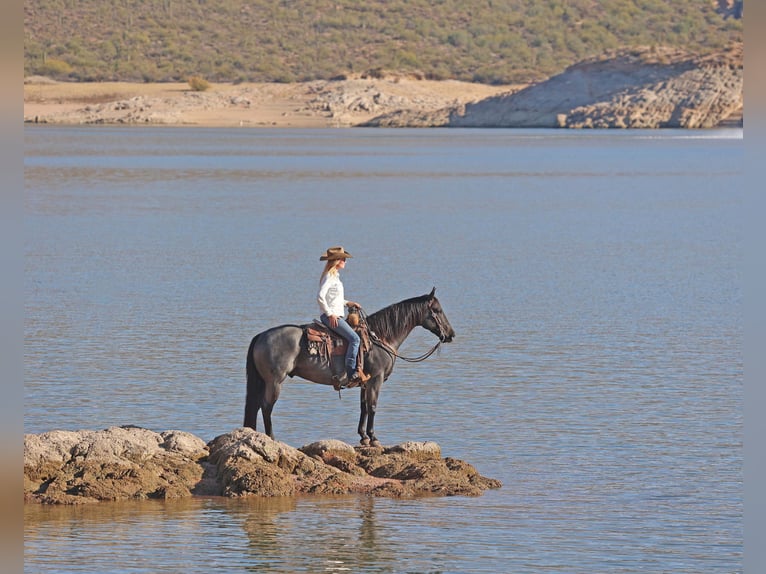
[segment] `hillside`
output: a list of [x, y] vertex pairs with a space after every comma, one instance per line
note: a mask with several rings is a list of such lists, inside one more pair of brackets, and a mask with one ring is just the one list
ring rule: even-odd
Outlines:
[[302, 82], [392, 71], [427, 79], [448, 79], [489, 84], [518, 84], [543, 80], [574, 64], [615, 49], [648, 46], [679, 48], [705, 56], [743, 40], [742, 0], [550, 0], [542, 3], [525, 0], [365, 0], [80, 0], [24, 0], [24, 76], [43, 75], [60, 80], [91, 81], [178, 82], [196, 74], [214, 82]]

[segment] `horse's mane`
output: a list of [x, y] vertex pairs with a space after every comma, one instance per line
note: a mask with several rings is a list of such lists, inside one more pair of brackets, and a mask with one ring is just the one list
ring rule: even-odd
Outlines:
[[401, 301], [388, 306], [368, 316], [367, 321], [370, 328], [384, 341], [391, 341], [397, 339], [403, 331], [408, 332], [422, 322], [422, 316], [425, 305], [430, 299], [430, 295], [423, 295]]

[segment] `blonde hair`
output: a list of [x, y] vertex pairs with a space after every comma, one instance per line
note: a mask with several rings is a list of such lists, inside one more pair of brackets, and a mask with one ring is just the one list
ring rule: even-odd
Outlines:
[[320, 277], [320, 284], [324, 279], [326, 275], [338, 275], [337, 265], [340, 260], [339, 258], [334, 260], [328, 260], [325, 265], [324, 269]]

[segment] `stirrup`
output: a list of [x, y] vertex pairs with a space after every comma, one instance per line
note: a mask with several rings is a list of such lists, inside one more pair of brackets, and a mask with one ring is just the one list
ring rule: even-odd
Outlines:
[[364, 386], [367, 381], [372, 377], [362, 371], [357, 371], [354, 375], [349, 381], [346, 388], [354, 388], [358, 386]]
[[342, 389], [347, 388], [348, 382], [344, 383], [342, 379], [336, 375], [335, 374], [332, 378], [334, 390], [340, 392]]
[[357, 387], [362, 384], [362, 380], [359, 376], [358, 374], [348, 380], [348, 381], [344, 388], [353, 388]]

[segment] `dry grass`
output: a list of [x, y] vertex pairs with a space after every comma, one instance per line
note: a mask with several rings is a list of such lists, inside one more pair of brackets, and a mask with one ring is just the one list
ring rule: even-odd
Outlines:
[[24, 85], [24, 102], [87, 103], [98, 103], [140, 96], [176, 96], [190, 89], [187, 83], [166, 83], [159, 84], [116, 82], [84, 83], [72, 82], [57, 82], [46, 79], [32, 81], [28, 79]]

